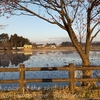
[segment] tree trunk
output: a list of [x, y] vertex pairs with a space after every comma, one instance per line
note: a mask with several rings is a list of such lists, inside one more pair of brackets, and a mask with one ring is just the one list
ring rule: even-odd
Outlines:
[[[78, 41], [78, 40], [75, 33], [74, 33], [73, 29], [72, 29], [70, 24], [65, 24], [66, 28], [66, 29], [73, 44], [76, 49], [82, 60], [82, 66], [88, 67], [87, 68], [87, 70], [84, 70], [83, 73], [83, 78], [90, 78], [92, 73], [92, 71], [90, 70], [88, 70], [88, 68], [90, 65], [89, 55], [90, 47], [90, 43], [88, 39], [87, 40], [85, 48], [85, 52], [82, 48], [82, 47]], [[89, 86], [90, 83], [88, 82], [82, 82], [82, 85]]]
[[[83, 72], [83, 77], [81, 78], [90, 78], [92, 74], [92, 70], [86, 70], [81, 71]], [[87, 69], [88, 69], [89, 65], [90, 67], [90, 62], [89, 57], [87, 57], [83, 60], [83, 64], [82, 67], [87, 67]], [[90, 82], [82, 82], [82, 86], [90, 86]]]

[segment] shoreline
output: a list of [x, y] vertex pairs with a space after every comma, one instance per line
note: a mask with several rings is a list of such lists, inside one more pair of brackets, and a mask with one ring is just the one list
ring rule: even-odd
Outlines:
[[[33, 49], [35, 48], [31, 49], [21, 49], [13, 50], [15, 49], [11, 50], [0, 50], [0, 53], [5, 52], [14, 52], [17, 51], [15, 52], [20, 51], [24, 51], [22, 52], [26, 51], [24, 52], [28, 51], [26, 52], [31, 51], [78, 51], [74, 48], [76, 47], [59, 47], [55, 48], [39, 48]], [[91, 47], [90, 51], [100, 51], [100, 47]], [[83, 49], [84, 51], [84, 48]]]

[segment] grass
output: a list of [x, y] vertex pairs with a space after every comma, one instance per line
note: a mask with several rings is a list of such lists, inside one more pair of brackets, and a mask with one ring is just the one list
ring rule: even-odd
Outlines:
[[100, 86], [97, 86], [93, 85], [87, 88], [82, 88], [81, 91], [77, 91], [76, 94], [79, 96], [77, 97], [82, 99], [85, 98], [93, 100], [97, 99], [95, 100], [100, 100]]
[[42, 88], [38, 90], [31, 90], [27, 89], [26, 92], [25, 90], [23, 94], [19, 93], [17, 89], [17, 91], [11, 91], [7, 92], [9, 91], [3, 92], [4, 91], [0, 92], [0, 100], [100, 100], [100, 86], [96, 87], [98, 86], [92, 86], [88, 88], [80, 87], [82, 88], [74, 93], [76, 94], [71, 94], [69, 91], [69, 90], [68, 86], [64, 87], [58, 87], [46, 88]]

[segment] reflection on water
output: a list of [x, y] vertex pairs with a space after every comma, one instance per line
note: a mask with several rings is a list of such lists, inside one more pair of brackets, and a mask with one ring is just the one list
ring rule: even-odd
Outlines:
[[25, 52], [25, 54], [22, 52], [3, 52], [5, 53], [0, 53], [0, 66], [4, 67], [8, 67], [12, 65], [18, 66], [19, 64], [25, 62], [23, 61], [28, 60], [31, 55], [28, 55], [27, 53], [27, 56]]
[[[0, 66], [3, 67], [19, 67], [20, 62], [21, 63], [25, 64], [25, 67], [59, 67], [67, 65], [69, 65], [69, 63], [74, 63], [76, 65], [81, 65], [82, 63], [82, 61], [80, 57], [76, 51], [43, 51], [39, 50], [41, 51], [29, 51], [25, 52], [27, 51], [19, 52], [10, 52], [0, 53]], [[26, 79], [35, 78], [68, 78], [68, 72], [66, 71], [61, 72], [63, 71], [46, 72], [42, 72], [36, 71], [33, 72], [29, 71], [31, 72], [27, 72], [25, 73], [25, 77]], [[100, 67], [100, 51], [91, 51], [90, 53], [90, 57], [91, 65], [99, 65]], [[19, 79], [19, 73], [15, 72], [10, 73], [10, 72], [6, 73], [0, 73], [0, 79]], [[50, 83], [43, 83], [42, 84], [43, 87], [45, 84], [50, 85]], [[67, 83], [62, 82], [64, 83], [59, 83], [61, 86], [61, 84], [63, 85]], [[40, 83], [38, 83], [37, 86], [40, 86]], [[53, 85], [56, 83], [51, 83]], [[32, 84], [34, 83], [30, 84], [30, 85], [34, 85]], [[100, 73], [100, 71], [97, 72]]]
[[[70, 63], [74, 63], [76, 65], [81, 65], [82, 63], [82, 59], [81, 61], [80, 57], [76, 51], [23, 51], [21, 52], [10, 52], [0, 53], [0, 66], [3, 67], [18, 67], [20, 63], [26, 64], [24, 65], [27, 67], [56, 67], [68, 65]], [[91, 51], [90, 54], [90, 59], [91, 65], [100, 65], [100, 51]]]

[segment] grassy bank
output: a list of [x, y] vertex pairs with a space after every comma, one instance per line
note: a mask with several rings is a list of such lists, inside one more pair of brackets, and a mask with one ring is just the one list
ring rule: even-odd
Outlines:
[[69, 88], [67, 86], [65, 87], [60, 87], [44, 88], [36, 90], [32, 90], [26, 89], [27, 90], [23, 92], [25, 93], [21, 94], [17, 91], [19, 90], [12, 92], [14, 91], [4, 92], [5, 91], [0, 92], [0, 100], [100, 100], [100, 87], [88, 87], [90, 88], [80, 87], [82, 88], [77, 91], [75, 92], [77, 93], [72, 94], [69, 92]]

